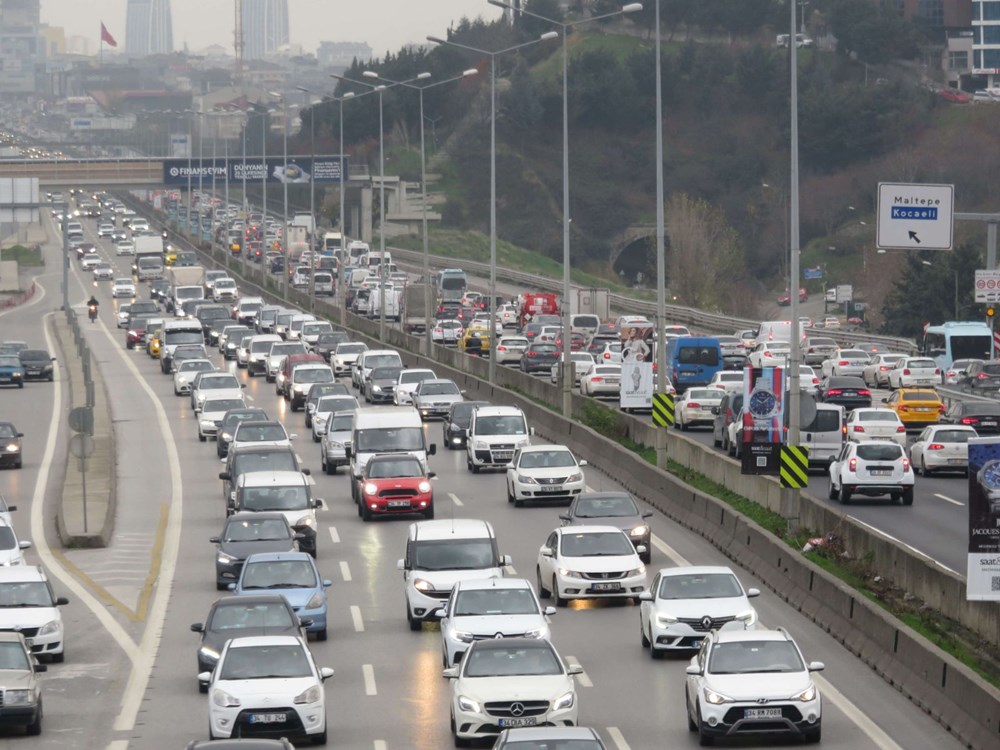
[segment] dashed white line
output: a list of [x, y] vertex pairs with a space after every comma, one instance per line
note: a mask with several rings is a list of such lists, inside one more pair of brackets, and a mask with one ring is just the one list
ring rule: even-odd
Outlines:
[[114, 740], [108, 744], [106, 750], [127, 750], [129, 744], [129, 740]]
[[[593, 683], [586, 671], [584, 671], [575, 676], [580, 685], [587, 688], [593, 687]], [[579, 665], [580, 661], [574, 656], [567, 656], [565, 661], [569, 664]]]
[[934, 493], [934, 496], [945, 501], [964, 508], [964, 503], [939, 493]]
[[510, 576], [515, 577], [517, 576], [517, 572], [513, 565], [508, 565], [503, 568], [508, 572]]
[[329, 527], [329, 532], [331, 539], [331, 543], [340, 543], [340, 537], [338, 531], [334, 526]]
[[361, 613], [360, 607], [351, 604], [350, 611], [355, 632], [364, 632], [365, 628]]
[[365, 694], [368, 696], [373, 696], [377, 695], [377, 691], [375, 681], [374, 670], [372, 664], [366, 664], [362, 666], [365, 689]]
[[339, 565], [342, 577], [345, 582], [352, 582], [352, 576], [349, 565], [347, 561], [340, 561]]
[[385, 740], [374, 740], [374, 750], [387, 750], [387, 744]]
[[618, 750], [632, 750], [624, 738], [619, 728], [613, 726], [611, 727], [607, 727], [607, 733]]
[[459, 497], [453, 493], [448, 493], [449, 497], [456, 506], [461, 507], [464, 505]]

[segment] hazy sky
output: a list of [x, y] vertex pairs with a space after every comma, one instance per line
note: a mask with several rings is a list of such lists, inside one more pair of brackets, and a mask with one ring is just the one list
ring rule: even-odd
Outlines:
[[[288, 0], [291, 43], [300, 43], [307, 52], [315, 52], [319, 41], [348, 41], [367, 42], [378, 57], [409, 42], [423, 42], [427, 35], [443, 35], [450, 24], [465, 16], [495, 17], [502, 11], [483, 0]], [[184, 43], [193, 51], [215, 43], [233, 48], [234, 0], [171, 0], [175, 49], [183, 49]], [[41, 0], [42, 21], [54, 26], [64, 26], [67, 34], [90, 37], [96, 46], [99, 41], [99, 21], [103, 21], [120, 45], [124, 46], [126, 0]]]

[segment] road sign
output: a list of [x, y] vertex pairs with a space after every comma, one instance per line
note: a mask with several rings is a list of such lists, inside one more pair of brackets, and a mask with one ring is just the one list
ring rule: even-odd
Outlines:
[[665, 393], [653, 393], [652, 418], [655, 425], [659, 427], [668, 427], [673, 426], [675, 419], [675, 415], [674, 411], [675, 405], [674, 395]]
[[93, 410], [89, 407], [76, 407], [71, 410], [68, 420], [70, 428], [75, 432], [89, 435], [93, 435]]
[[877, 237], [876, 246], [880, 249], [905, 249], [950, 250], [953, 246], [954, 200], [954, 186], [937, 184], [878, 183]]
[[839, 303], [850, 302], [853, 298], [853, 286], [849, 284], [847, 285], [838, 285], [836, 288], [836, 302]]
[[805, 280], [813, 280], [822, 279], [824, 275], [822, 267], [818, 267], [814, 268], [804, 268], [802, 273]]
[[808, 456], [809, 450], [808, 446], [796, 446], [785, 445], [781, 446], [779, 476], [781, 488], [803, 488], [808, 486]]
[[976, 270], [974, 284], [974, 301], [977, 303], [987, 303], [1000, 301], [1000, 270]]
[[78, 458], [87, 458], [93, 453], [94, 447], [94, 442], [93, 438], [85, 434], [74, 434], [70, 440], [70, 451], [72, 455]]

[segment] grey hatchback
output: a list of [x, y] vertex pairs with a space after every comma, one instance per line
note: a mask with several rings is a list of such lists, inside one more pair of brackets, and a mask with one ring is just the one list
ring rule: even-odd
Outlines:
[[606, 525], [621, 528], [629, 537], [634, 546], [644, 545], [646, 551], [639, 554], [641, 560], [648, 565], [651, 560], [651, 530], [645, 519], [649, 518], [653, 515], [651, 510], [641, 510], [633, 497], [628, 492], [585, 492], [574, 498], [567, 512], [559, 516], [563, 526], [582, 525]]

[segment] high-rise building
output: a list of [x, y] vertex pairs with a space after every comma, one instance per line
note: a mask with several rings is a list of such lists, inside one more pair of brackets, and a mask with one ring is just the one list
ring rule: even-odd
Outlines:
[[128, 0], [127, 8], [125, 44], [127, 54], [133, 57], [140, 57], [158, 54], [170, 54], [173, 50], [172, 22], [170, 4], [170, 0]]
[[262, 59], [273, 54], [280, 48], [289, 43], [288, 6], [287, 0], [244, 0], [242, 5], [243, 11], [244, 59]]
[[40, 0], [1, 0], [0, 5], [0, 94], [27, 94], [35, 92], [37, 83], [36, 68], [39, 61]]
[[1000, 0], [974, 0], [972, 26], [973, 33], [972, 52], [972, 75], [987, 76], [987, 87], [992, 88], [1000, 85]]

